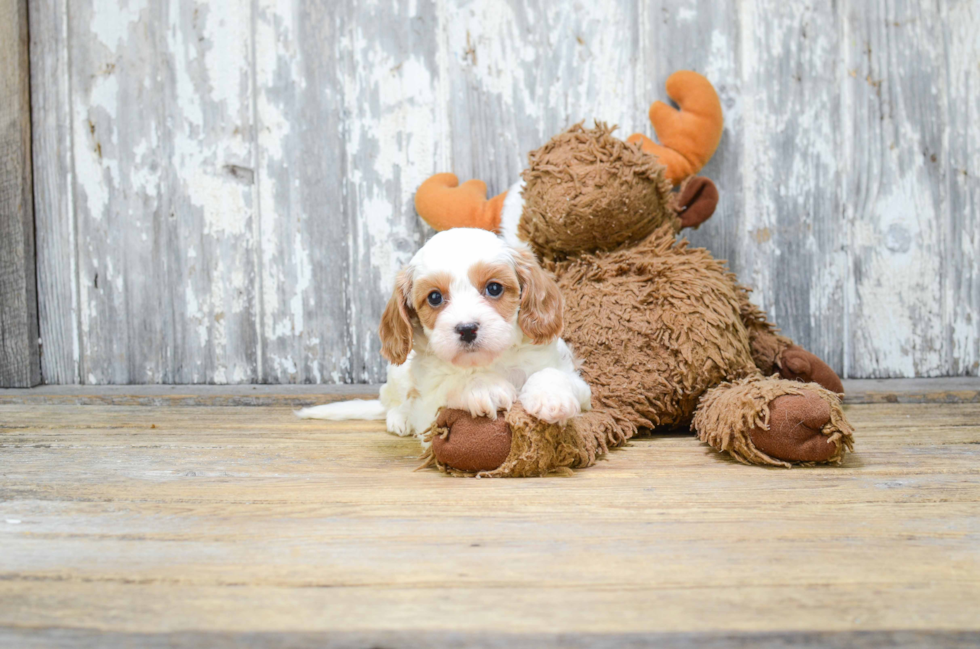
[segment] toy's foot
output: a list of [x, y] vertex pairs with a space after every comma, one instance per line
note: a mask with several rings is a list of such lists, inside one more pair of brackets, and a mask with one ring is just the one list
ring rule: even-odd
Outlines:
[[822, 432], [823, 427], [831, 421], [831, 406], [814, 391], [798, 395], [785, 395], [777, 397], [769, 403], [769, 430], [759, 426], [748, 433], [755, 447], [773, 458], [790, 462], [825, 462], [839, 452], [839, 441], [833, 440]]
[[473, 417], [466, 411], [446, 409], [440, 412], [436, 422], [425, 436], [432, 443], [423, 456], [428, 461], [422, 466], [432, 466], [453, 475], [477, 475], [487, 477], [519, 477], [542, 476], [590, 466], [610, 448], [622, 445], [636, 431], [625, 427], [606, 412], [594, 410], [573, 418], [565, 425], [545, 422], [527, 413], [519, 402], [493, 420], [482, 417]]
[[776, 361], [776, 365], [782, 378], [793, 381], [814, 382], [826, 389], [837, 394], [844, 394], [842, 382], [833, 370], [817, 356], [799, 346], [793, 345], [784, 350]]
[[438, 416], [436, 424], [437, 428], [449, 430], [445, 435], [435, 435], [432, 439], [432, 454], [436, 461], [443, 466], [460, 471], [469, 472], [490, 471], [500, 466], [507, 458], [511, 449], [512, 434], [506, 419], [500, 415], [494, 420], [484, 417], [473, 417], [466, 411], [454, 409], [444, 409]]
[[726, 383], [708, 390], [702, 398], [692, 423], [700, 439], [720, 451], [728, 453], [742, 463], [789, 467], [796, 463], [841, 463], [845, 453], [853, 448], [853, 430], [847, 420], [837, 395], [813, 383], [804, 384], [777, 378], [748, 377], [731, 383]]

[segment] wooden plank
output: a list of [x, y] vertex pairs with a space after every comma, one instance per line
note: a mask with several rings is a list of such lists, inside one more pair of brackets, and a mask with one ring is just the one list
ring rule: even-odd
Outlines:
[[30, 79], [27, 4], [22, 0], [3, 0], [0, 4], [0, 387], [20, 387], [37, 385], [40, 381], [40, 363], [38, 342], [37, 299], [35, 273], [33, 199], [32, 189]]
[[[878, 591], [855, 587], [704, 589], [604, 589], [596, 592], [562, 591], [544, 587], [481, 589], [459, 588], [314, 588], [287, 590], [273, 587], [246, 588], [144, 585], [135, 587], [114, 583], [97, 584], [101, 597], [91, 596], [93, 586], [70, 581], [34, 584], [34, 598], [19, 599], [26, 582], [16, 581], [0, 583], [0, 599], [6, 612], [0, 623], [12, 628], [19, 618], [31, 620], [42, 634], [68, 625], [100, 629], [110, 641], [117, 634], [183, 632], [264, 634], [272, 640], [295, 633], [327, 632], [347, 635], [358, 633], [365, 643], [346, 646], [378, 646], [383, 633], [397, 631], [406, 647], [428, 646], [419, 640], [437, 632], [500, 638], [504, 647], [509, 634], [539, 634], [564, 647], [563, 640], [584, 634], [613, 647], [637, 634], [686, 633], [694, 645], [719, 633], [739, 636], [766, 633], [742, 618], [784, 620], [789, 608], [802, 608], [798, 628], [774, 628], [767, 633], [809, 636], [854, 631], [917, 631], [942, 637], [960, 632], [970, 639], [977, 636], [976, 621], [964, 611], [963, 598], [975, 603], [974, 584], [924, 585], [911, 588], [880, 587]], [[712, 629], [692, 630], [689, 619], [697, 614], [713, 616]], [[900, 615], [909, 613], [909, 595], [921, 596], [920, 613], [904, 621]], [[104, 624], [113, 610], [127, 614], [122, 624]], [[950, 611], [930, 627], [935, 613], [945, 606]], [[664, 597], [656, 606], [649, 605], [653, 597]], [[38, 610], [38, 604], [50, 604], [48, 611]]]
[[[964, 614], [959, 617], [963, 624], [926, 628], [929, 613], [943, 605], [962, 611], [956, 596], [970, 597], [970, 585], [929, 586], [913, 589], [883, 588], [872, 598], [865, 589], [814, 587], [801, 594], [789, 587], [771, 592], [749, 589], [711, 591], [646, 589], [619, 593], [614, 588], [596, 593], [560, 592], [545, 588], [505, 589], [486, 591], [462, 588], [379, 590], [336, 588], [285, 591], [275, 588], [240, 589], [231, 599], [231, 588], [130, 588], [117, 584], [100, 584], [105, 596], [94, 599], [83, 610], [61, 613], [92, 588], [72, 583], [37, 584], [37, 601], [53, 604], [35, 632], [49, 634], [73, 618], [84, 621], [79, 626], [98, 629], [107, 641], [131, 634], [166, 634], [166, 639], [189, 632], [201, 633], [204, 640], [214, 636], [246, 634], [278, 647], [282, 638], [319, 632], [355, 639], [355, 643], [341, 646], [389, 646], [379, 641], [384, 637], [400, 639], [396, 646], [428, 647], [424, 639], [449, 633], [463, 640], [479, 638], [497, 639], [489, 646], [509, 646], [510, 635], [545, 638], [549, 646], [620, 646], [632, 637], [672, 633], [687, 636], [685, 646], [755, 646], [750, 639], [766, 633], [776, 640], [797, 637], [818, 639], [863, 629], [881, 639], [888, 639], [889, 624], [906, 627], [900, 631], [922, 638], [976, 638], [976, 628]], [[800, 628], [761, 632], [735, 622], [736, 617], [754, 614], [773, 620], [783, 619], [789, 606], [803, 607], [807, 623]], [[698, 613], [715, 617], [734, 627], [726, 632], [681, 630], [679, 620]], [[23, 583], [0, 584], [0, 599], [14, 615], [31, 606], [31, 602], [13, 599]], [[135, 612], [129, 625], [105, 627], [101, 613], [112, 609]], [[909, 594], [921, 595], [923, 615], [903, 625], [898, 615], [908, 610]], [[711, 638], [731, 636], [732, 644], [711, 645]], [[657, 606], [650, 606], [650, 597], [665, 597]], [[446, 628], [432, 628], [434, 620], [444, 620]], [[231, 625], [242, 629], [236, 633], [222, 630]], [[542, 611], [549, 613], [544, 625], [539, 622]], [[431, 605], [437, 606], [440, 614], [428, 614]], [[419, 604], [400, 606], [401, 602], [414, 600]], [[795, 645], [775, 642], [771, 646], [783, 647]], [[254, 611], [263, 611], [261, 618], [250, 615]], [[171, 610], [173, 618], [158, 617]], [[698, 599], [713, 594], [707, 603]]]
[[394, 7], [350, 5], [341, 11], [313, 3], [290, 5], [269, 2], [259, 8], [256, 36], [260, 162], [259, 173], [262, 218], [263, 380], [271, 382], [377, 382], [385, 377], [386, 366], [375, 331], [396, 274], [421, 244], [422, 225], [411, 206], [415, 188], [432, 172], [443, 138], [431, 131], [443, 112], [436, 99], [438, 79], [436, 20], [433, 3], [396, 2]]
[[262, 1], [256, 7], [254, 52], [258, 161], [256, 172], [260, 216], [256, 238], [261, 249], [260, 276], [259, 379], [273, 383], [340, 383], [352, 381], [348, 286], [350, 282], [347, 220], [344, 208], [344, 162], [343, 93], [336, 45], [340, 28], [335, 10], [312, 1], [288, 4]]
[[742, 195], [744, 204], [739, 233], [739, 262], [735, 269], [742, 281], [759, 292], [754, 298], [789, 337], [824, 359], [836, 371], [844, 376], [844, 312], [842, 297], [846, 280], [846, 240], [841, 213], [838, 111], [839, 55], [836, 5], [824, 2], [810, 3], [764, 0], [740, 4], [739, 23], [741, 31], [741, 115], [745, 144], [741, 165], [747, 170]]
[[761, 649], [781, 649], [794, 646], [817, 646], [833, 649], [948, 647], [971, 648], [980, 640], [980, 633], [958, 631], [900, 631], [725, 633], [623, 633], [612, 636], [590, 633], [567, 634], [558, 631], [539, 633], [516, 633], [511, 631], [457, 632], [426, 631], [422, 632], [391, 631], [369, 632], [292, 632], [225, 633], [189, 630], [170, 633], [110, 633], [89, 629], [0, 629], [0, 642], [28, 649], [62, 647], [80, 648], [97, 647], [136, 647], [174, 649], [197, 647], [277, 647], [285, 645], [293, 649], [343, 649], [368, 646], [392, 647], [461, 648], [504, 646], [516, 649], [563, 649], [635, 647], [660, 647], [667, 649], [754, 647]]
[[645, 90], [645, 77], [637, 53], [642, 30], [639, 4], [626, 0], [606, 3], [579, 3], [573, 7], [555, 2], [482, 2], [460, 5], [449, 3], [440, 16], [441, 30], [446, 40], [444, 96], [449, 105], [449, 131], [452, 145], [451, 158], [440, 160], [464, 180], [474, 178], [486, 181], [491, 195], [507, 190], [526, 166], [528, 153], [571, 125], [584, 119], [589, 127], [595, 119], [619, 125], [622, 138], [646, 123], [646, 112], [651, 98], [636, 95]]
[[37, 258], [38, 315], [43, 351], [41, 362], [43, 381], [50, 384], [79, 384], [79, 322], [76, 230], [74, 216], [74, 178], [72, 166], [72, 133], [69, 70], [68, 23], [67, 0], [29, 0], [30, 16], [31, 76], [32, 142]]
[[0, 634], [17, 640], [25, 628], [52, 642], [197, 644], [249, 637], [254, 645], [343, 639], [372, 646], [387, 638], [396, 644], [495, 641], [616, 646], [639, 637], [694, 647], [763, 642], [893, 640], [975, 641], [980, 625], [974, 612], [980, 603], [980, 487], [975, 460], [980, 433], [978, 405], [871, 404], [848, 407], [859, 433], [857, 450], [842, 466], [787, 471], [739, 465], [712, 452], [687, 434], [638, 439], [596, 466], [566, 479], [492, 481], [451, 479], [432, 470], [415, 472], [417, 442], [384, 434], [381, 423], [297, 421], [285, 408], [197, 408], [0, 406], [0, 448], [6, 461], [0, 480]]
[[442, 41], [436, 3], [430, 0], [396, 0], [391, 4], [349, 3], [337, 12], [340, 23], [340, 68], [344, 110], [344, 210], [347, 219], [349, 270], [346, 284], [351, 357], [349, 371], [350, 381], [375, 383], [385, 380], [387, 363], [381, 356], [377, 327], [399, 271], [423, 243], [427, 229], [414, 211], [414, 191], [430, 174], [442, 170], [449, 138], [447, 133]]
[[86, 1], [67, 14], [67, 0], [28, 0], [37, 25], [33, 40], [34, 133], [42, 369], [49, 382], [379, 382], [385, 372], [374, 331], [393, 274], [428, 234], [410, 206], [414, 189], [430, 172], [449, 169], [488, 181], [492, 193], [508, 188], [524, 166], [528, 152], [571, 123], [595, 117], [648, 133], [648, 103], [663, 96], [663, 81], [674, 68], [700, 69], [718, 85], [728, 122], [719, 152], [705, 171], [722, 190], [719, 213], [690, 238], [727, 260], [785, 331], [848, 375], [873, 377], [980, 373], [980, 307], [977, 142], [975, 2], [826, 3], [694, 0], [646, 3], [507, 2], [362, 4], [326, 9], [311, 2], [240, 4], [226, 12]]
[[144, 6], [97, 2], [73, 3], [69, 22], [71, 107], [76, 201], [80, 322], [80, 379], [87, 383], [247, 382], [257, 380], [255, 260], [254, 131], [251, 62], [251, 2], [244, 1], [221, 9], [152, 2]]
[[980, 382], [974, 377], [947, 377], [935, 379], [845, 379], [845, 403], [980, 403]]
[[[376, 399], [380, 385], [374, 384], [336, 385], [195, 385], [73, 386], [50, 385], [27, 389], [0, 389], [0, 404], [191, 406], [262, 406], [294, 408], [343, 399], [359, 398]], [[845, 379], [845, 404], [892, 403], [980, 403], [980, 379], [973, 377], [948, 377], [931, 379]]]
[[949, 371], [949, 350], [942, 344], [945, 251], [943, 229], [945, 211], [943, 189], [947, 184], [946, 116], [940, 108], [947, 101], [942, 23], [937, 3], [910, 2], [879, 3], [845, 2], [840, 6], [843, 15], [842, 52], [848, 74], [843, 81], [841, 157], [844, 181], [844, 211], [849, 230], [851, 263], [847, 321], [848, 356], [845, 371], [850, 377], [941, 376]]
[[0, 390], [0, 404], [122, 405], [157, 406], [275, 406], [296, 408], [321, 403], [352, 398], [373, 399], [378, 397], [379, 385], [347, 384], [305, 385], [176, 385], [90, 386], [42, 386], [31, 389], [12, 389]]
[[944, 33], [948, 59], [946, 110], [948, 123], [946, 172], [949, 183], [948, 206], [945, 221], [945, 241], [944, 270], [946, 275], [944, 301], [944, 339], [949, 359], [947, 373], [955, 375], [980, 375], [980, 122], [977, 117], [980, 113], [980, 9], [974, 1], [960, 0], [942, 4]]

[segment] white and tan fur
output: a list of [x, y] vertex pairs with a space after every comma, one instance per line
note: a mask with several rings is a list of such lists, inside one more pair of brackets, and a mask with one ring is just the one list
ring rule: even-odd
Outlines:
[[378, 401], [350, 401], [303, 409], [297, 413], [300, 417], [326, 419], [386, 419], [388, 431], [399, 435], [422, 434], [432, 425], [441, 407], [462, 409], [474, 416], [495, 417], [519, 401], [528, 413], [548, 422], [562, 422], [590, 408], [591, 390], [578, 374], [575, 358], [561, 336], [563, 303], [559, 289], [527, 250], [514, 248], [487, 230], [460, 228], [437, 233], [414, 257], [400, 274], [379, 326], [383, 355], [392, 363]]

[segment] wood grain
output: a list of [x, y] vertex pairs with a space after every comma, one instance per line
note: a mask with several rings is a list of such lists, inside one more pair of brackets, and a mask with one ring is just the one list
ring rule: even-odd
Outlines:
[[944, 342], [948, 351], [950, 363], [949, 374], [980, 374], [980, 337], [976, 334], [980, 326], [980, 170], [980, 124], [976, 116], [980, 114], [980, 6], [968, 0], [959, 0], [941, 5], [945, 41], [948, 49], [948, 94], [945, 105], [948, 120], [947, 161], [947, 176], [949, 183], [948, 207], [944, 221], [946, 272], [944, 291]]
[[[130, 405], [153, 406], [265, 406], [295, 408], [347, 399], [376, 399], [380, 386], [376, 384], [329, 384], [325, 385], [165, 385], [97, 386], [49, 385], [26, 389], [0, 389], [0, 404], [51, 405]], [[980, 378], [974, 377], [923, 379], [844, 379], [845, 404], [900, 403], [980, 403]]]
[[38, 317], [35, 272], [33, 195], [32, 190], [30, 80], [27, 3], [23, 0], [0, 0], [0, 387], [17, 387], [32, 386], [40, 383], [40, 363], [38, 341]]
[[335, 45], [340, 58], [343, 94], [344, 172], [343, 186], [349, 271], [345, 282], [350, 345], [349, 380], [356, 382], [383, 382], [388, 364], [381, 356], [377, 327], [398, 273], [422, 244], [424, 225], [414, 212], [414, 190], [437, 169], [447, 135], [439, 126], [445, 123], [445, 107], [440, 104], [439, 25], [435, 2], [398, 0], [387, 5], [349, 2], [339, 14], [340, 33]]
[[68, 40], [68, 0], [29, 0], [30, 27], [32, 142], [37, 258], [37, 282], [40, 335], [44, 343], [41, 361], [43, 381], [50, 384], [76, 384], [81, 382], [80, 369], [79, 292], [77, 235], [74, 209], [75, 191]]
[[422, 631], [342, 632], [273, 632], [239, 633], [184, 631], [169, 633], [107, 633], [84, 629], [0, 630], [0, 642], [27, 649], [61, 647], [81, 648], [110, 646], [173, 649], [195, 647], [243, 647], [287, 646], [291, 649], [346, 649], [365, 646], [446, 648], [493, 647], [542, 649], [645, 647], [653, 646], [672, 649], [747, 647], [775, 649], [811, 644], [832, 649], [951, 647], [970, 649], [976, 645], [978, 634], [974, 632], [910, 631], [727, 633], [676, 633], [662, 632], [618, 634], [612, 637], [594, 633], [559, 634], [546, 633]]
[[843, 87], [843, 155], [845, 161], [845, 214], [850, 229], [851, 277], [847, 328], [851, 350], [846, 373], [866, 377], [911, 376], [938, 376], [949, 372], [948, 348], [939, 342], [943, 335], [945, 265], [943, 188], [949, 180], [946, 159], [943, 75], [936, 72], [945, 69], [941, 19], [937, 4], [925, 2], [853, 3], [843, 3], [843, 53], [848, 74]]
[[789, 336], [836, 368], [844, 368], [845, 305], [843, 300], [847, 271], [845, 223], [842, 217], [840, 134], [838, 127], [839, 51], [836, 5], [829, 3], [788, 3], [777, 0], [743, 3], [740, 7], [742, 46], [744, 168], [752, 169], [743, 182], [744, 209], [740, 233], [740, 267], [736, 271], [743, 282], [758, 291], [757, 302]]
[[261, 380], [276, 383], [339, 383], [352, 381], [350, 327], [347, 321], [352, 306], [348, 295], [350, 258], [344, 198], [344, 112], [340, 55], [335, 45], [341, 31], [336, 14], [321, 3], [258, 2], [255, 23], [254, 61], [256, 80], [256, 175], [259, 221], [256, 242], [261, 255], [258, 303], [260, 311], [258, 373]]
[[976, 131], [980, 17], [974, 0], [853, 2], [682, 0], [678, 2], [446, 2], [319, 3], [238, 0], [223, 12], [158, 0], [141, 3], [29, 0], [37, 28], [32, 52], [38, 217], [38, 280], [45, 380], [52, 383], [377, 383], [385, 377], [374, 329], [396, 272], [430, 233], [411, 208], [414, 189], [433, 171], [486, 180], [493, 194], [517, 180], [528, 152], [574, 121], [600, 119], [652, 135], [646, 114], [672, 70], [697, 69], [716, 83], [727, 123], [718, 153], [704, 171], [722, 191], [718, 212], [690, 238], [725, 259], [785, 332], [849, 377], [976, 376], [980, 370], [980, 138]]
[[478, 178], [488, 183], [490, 195], [507, 190], [525, 167], [528, 153], [568, 126], [583, 120], [590, 124], [594, 118], [619, 125], [622, 138], [644, 123], [648, 98], [636, 95], [645, 76], [637, 53], [642, 32], [639, 4], [625, 0], [606, 3], [583, 3], [574, 5], [550, 2], [483, 2], [461, 5], [447, 2], [441, 20], [447, 50], [443, 55], [448, 80], [449, 130], [452, 169], [463, 179]]
[[80, 322], [79, 375], [84, 383], [248, 382], [257, 380], [255, 260], [253, 174], [254, 163], [250, 1], [223, 8], [157, 2], [119, 6], [102, 2], [73, 2], [68, 26], [70, 99], [72, 119]]
[[744, 646], [790, 638], [830, 644], [876, 639], [878, 645], [920, 642], [974, 642], [980, 630], [975, 611], [980, 602], [980, 483], [975, 465], [980, 405], [876, 404], [847, 406], [859, 435], [857, 449], [840, 468], [778, 470], [737, 465], [683, 434], [638, 439], [596, 466], [566, 479], [461, 480], [430, 471], [415, 472], [417, 443], [385, 434], [380, 423], [299, 421], [285, 408], [72, 406], [0, 404], [0, 451], [5, 459], [0, 482], [0, 638], [19, 638], [26, 628], [51, 642], [196, 646], [251, 638], [254, 644], [334, 642], [420, 646], [510, 641], [531, 646], [606, 646], [646, 638], [680, 646]]

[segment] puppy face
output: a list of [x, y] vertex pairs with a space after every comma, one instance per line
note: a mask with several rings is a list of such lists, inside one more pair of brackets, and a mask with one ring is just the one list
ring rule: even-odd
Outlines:
[[399, 277], [381, 323], [382, 354], [396, 365], [404, 362], [417, 336], [424, 336], [429, 351], [444, 361], [460, 367], [475, 367], [490, 364], [505, 350], [521, 342], [525, 335], [536, 344], [545, 344], [561, 334], [562, 326], [562, 298], [556, 284], [538, 265], [530, 253], [511, 248], [491, 232], [473, 229], [453, 229], [436, 234], [415, 256]]

